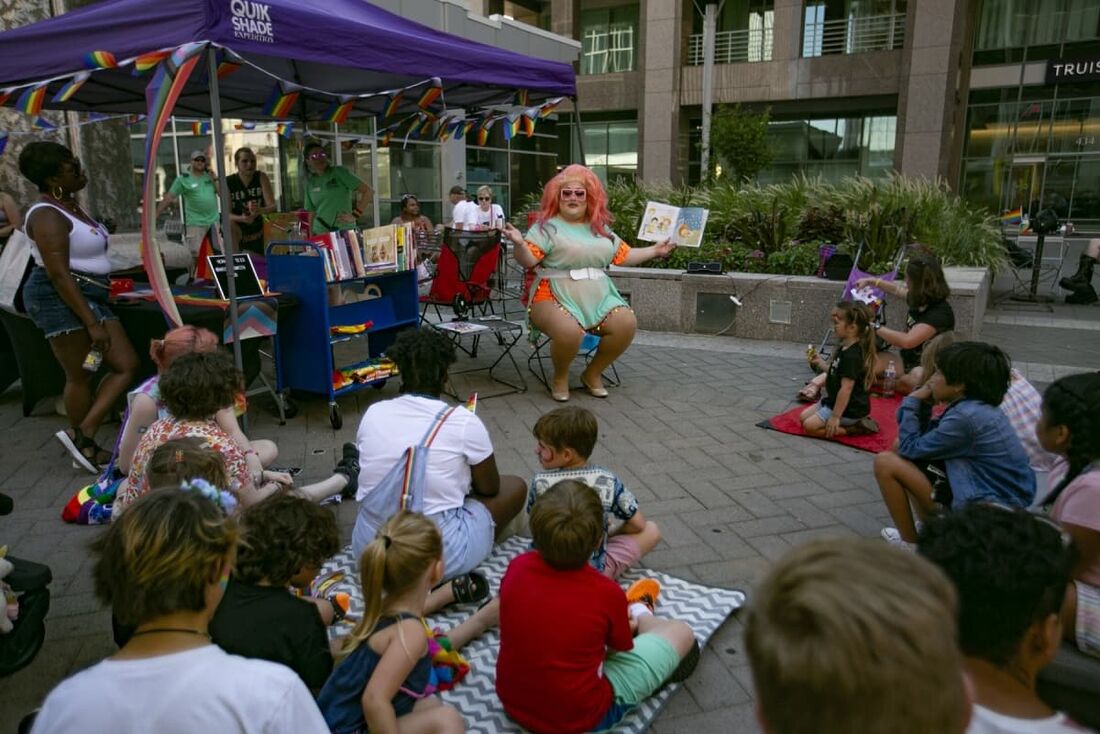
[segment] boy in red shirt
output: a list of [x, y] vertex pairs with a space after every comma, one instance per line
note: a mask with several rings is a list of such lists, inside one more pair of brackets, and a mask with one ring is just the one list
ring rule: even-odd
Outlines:
[[698, 660], [700, 650], [690, 627], [683, 622], [659, 618], [652, 613], [660, 587], [652, 578], [636, 582], [626, 595], [616, 583], [593, 568], [587, 561], [602, 542], [605, 530], [603, 508], [599, 497], [583, 483], [565, 479], [536, 500], [529, 519], [536, 549], [514, 559], [506, 572], [500, 590], [500, 651], [497, 664], [496, 690], [506, 712], [521, 726], [535, 732], [584, 732], [611, 728], [628, 710], [667, 683], [687, 679]]

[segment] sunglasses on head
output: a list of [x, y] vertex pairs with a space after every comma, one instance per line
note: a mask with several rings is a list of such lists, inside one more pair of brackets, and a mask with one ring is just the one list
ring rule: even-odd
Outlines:
[[199, 162], [204, 163], [208, 160], [203, 156], [193, 157], [192, 160], [194, 162]]
[[560, 193], [560, 197], [563, 199], [573, 199], [582, 200], [586, 199], [586, 189], [567, 189], [563, 188]]

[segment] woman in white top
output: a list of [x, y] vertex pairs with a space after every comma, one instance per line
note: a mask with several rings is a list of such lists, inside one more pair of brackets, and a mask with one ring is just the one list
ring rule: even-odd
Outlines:
[[503, 229], [504, 215], [501, 205], [492, 203], [493, 193], [490, 187], [483, 185], [477, 189], [476, 206], [468, 206], [464, 211], [464, 229], [472, 230]]
[[31, 729], [36, 734], [75, 732], [156, 732], [160, 734], [226, 733], [307, 734], [330, 731], [308, 690], [297, 674], [281, 664], [230, 655], [212, 643], [207, 627], [222, 597], [236, 555], [237, 527], [221, 508], [224, 493], [198, 479], [181, 489], [161, 489], [139, 499], [93, 543], [95, 592], [123, 625], [134, 626], [134, 633], [116, 654], [60, 683], [48, 696]]
[[[87, 178], [70, 149], [54, 142], [36, 141], [28, 144], [19, 156], [19, 171], [38, 188], [42, 196], [25, 214], [25, 232], [35, 245], [33, 254], [36, 264], [24, 287], [24, 299], [29, 315], [44, 333], [65, 374], [64, 401], [71, 428], [55, 434], [80, 465], [94, 474], [111, 456], [94, 442], [94, 435], [109, 411], [135, 379], [139, 360], [117, 317], [108, 306], [110, 264], [106, 229], [82, 208], [74, 195], [87, 185]], [[101, 362], [109, 371], [93, 394], [92, 383]]]

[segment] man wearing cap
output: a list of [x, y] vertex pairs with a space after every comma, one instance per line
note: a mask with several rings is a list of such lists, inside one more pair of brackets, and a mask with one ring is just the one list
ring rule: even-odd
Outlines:
[[452, 205], [451, 226], [456, 229], [463, 229], [467, 211], [470, 207], [476, 208], [477, 204], [466, 200], [466, 191], [462, 186], [456, 185], [450, 189], [449, 199]]
[[320, 143], [311, 143], [303, 150], [307, 169], [305, 200], [305, 208], [313, 214], [312, 230], [314, 234], [353, 229], [364, 212], [371, 203], [372, 191], [369, 185], [358, 178], [344, 167], [330, 164], [328, 153]]
[[203, 238], [219, 220], [219, 210], [215, 179], [207, 168], [207, 158], [204, 150], [198, 149], [192, 152], [189, 170], [182, 173], [177, 177], [157, 207], [156, 216], [160, 217], [164, 210], [173, 205], [179, 200], [183, 201], [184, 221], [186, 226], [184, 244], [189, 250], [193, 259], [191, 271], [194, 272], [194, 260], [198, 255]]

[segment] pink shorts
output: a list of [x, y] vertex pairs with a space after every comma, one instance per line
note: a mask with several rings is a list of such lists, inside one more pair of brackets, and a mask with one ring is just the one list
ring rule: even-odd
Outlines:
[[606, 553], [604, 563], [604, 574], [615, 580], [631, 567], [638, 564], [642, 556], [641, 547], [631, 534], [610, 536], [606, 545]]

